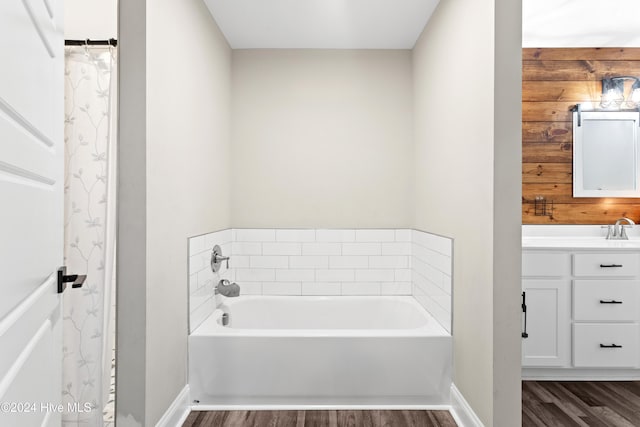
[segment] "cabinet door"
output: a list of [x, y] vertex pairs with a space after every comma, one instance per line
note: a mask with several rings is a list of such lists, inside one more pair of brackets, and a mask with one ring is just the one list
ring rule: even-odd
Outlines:
[[[560, 367], [569, 365], [570, 345], [570, 282], [566, 280], [523, 280], [523, 289], [525, 293], [526, 311], [526, 331], [528, 336], [522, 338], [522, 365], [526, 367]], [[523, 323], [525, 317], [523, 312]]]

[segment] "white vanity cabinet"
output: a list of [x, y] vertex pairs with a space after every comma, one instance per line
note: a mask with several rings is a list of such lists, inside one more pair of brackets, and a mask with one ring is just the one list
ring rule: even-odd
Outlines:
[[619, 373], [629, 374], [629, 379], [640, 377], [640, 250], [564, 248], [539, 248], [531, 249], [524, 247], [522, 265], [523, 276], [522, 285], [526, 307], [526, 333], [522, 340], [522, 363], [526, 377], [536, 377], [536, 372], [540, 372], [543, 378], [561, 377], [579, 379], [581, 375], [598, 378], [607, 376], [609, 372], [617, 371], [616, 378], [621, 377]]
[[570, 341], [571, 283], [569, 279], [571, 263], [570, 253], [560, 252], [545, 252], [534, 251], [523, 252], [522, 267], [523, 277], [522, 286], [524, 303], [526, 307], [526, 329], [523, 321], [523, 330], [526, 334], [522, 341], [522, 366], [541, 367], [559, 367], [568, 366], [570, 359]]
[[570, 282], [565, 280], [533, 279], [524, 279], [523, 284], [524, 299], [527, 307], [526, 326], [526, 338], [523, 337], [522, 346], [522, 362], [523, 366], [563, 367], [568, 365], [570, 358]]

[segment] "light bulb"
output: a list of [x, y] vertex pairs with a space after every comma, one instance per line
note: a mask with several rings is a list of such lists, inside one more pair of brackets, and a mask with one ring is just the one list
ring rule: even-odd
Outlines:
[[629, 98], [630, 102], [635, 106], [637, 106], [640, 102], [640, 88], [634, 88]]
[[610, 88], [602, 95], [601, 106], [604, 108], [618, 108], [624, 100], [622, 93], [618, 90], [614, 88]]

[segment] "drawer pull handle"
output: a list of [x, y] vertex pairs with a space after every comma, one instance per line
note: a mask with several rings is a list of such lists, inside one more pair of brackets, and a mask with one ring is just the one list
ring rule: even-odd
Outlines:
[[600, 303], [603, 304], [620, 304], [624, 303], [622, 301], [610, 300], [600, 300]]
[[600, 344], [600, 348], [622, 348], [622, 346], [620, 345], [612, 344], [610, 345]]
[[619, 268], [623, 267], [623, 265], [619, 264], [600, 264], [600, 267], [603, 268]]

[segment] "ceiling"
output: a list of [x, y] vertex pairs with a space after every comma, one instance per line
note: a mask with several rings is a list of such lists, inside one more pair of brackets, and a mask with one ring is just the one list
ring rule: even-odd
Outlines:
[[440, 0], [204, 0], [218, 25], [233, 49], [262, 48], [313, 48], [336, 49], [412, 49], [439, 1]]
[[636, 0], [523, 0], [523, 47], [640, 47], [640, 1]]

